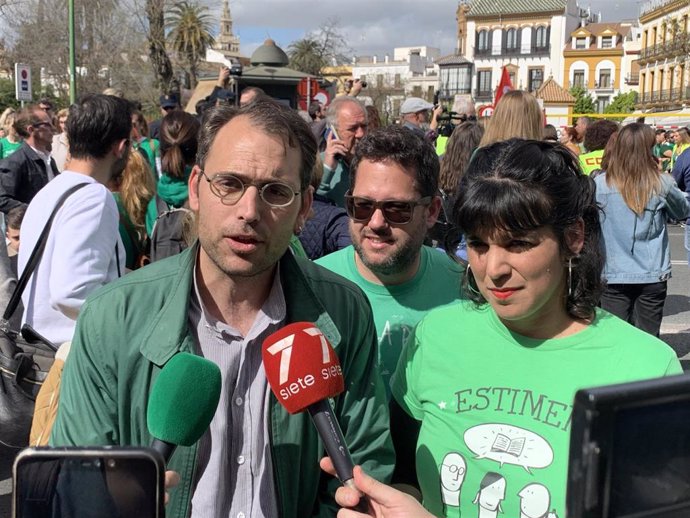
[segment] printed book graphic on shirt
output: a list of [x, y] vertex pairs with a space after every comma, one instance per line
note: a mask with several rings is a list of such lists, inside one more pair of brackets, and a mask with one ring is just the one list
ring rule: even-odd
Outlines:
[[456, 452], [450, 452], [444, 456], [440, 471], [442, 503], [447, 506], [459, 507], [460, 494], [466, 471], [466, 462], [462, 455]]
[[499, 463], [501, 468], [505, 464], [510, 464], [520, 466], [531, 473], [531, 469], [545, 468], [553, 462], [553, 450], [548, 442], [540, 436], [528, 430], [515, 426], [505, 424], [492, 423], [474, 426], [464, 432], [464, 441], [468, 448], [476, 455], [475, 459], [489, 459]]
[[501, 502], [505, 499], [507, 486], [506, 479], [500, 474], [493, 472], [487, 472], [481, 480], [479, 488], [473, 501], [473, 504], [477, 505], [478, 511], [478, 518], [496, 518], [499, 513], [503, 513]]

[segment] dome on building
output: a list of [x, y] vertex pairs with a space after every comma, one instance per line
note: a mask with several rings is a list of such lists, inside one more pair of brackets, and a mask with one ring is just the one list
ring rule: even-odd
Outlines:
[[285, 52], [279, 47], [278, 47], [272, 39], [267, 39], [262, 46], [258, 47], [251, 56], [251, 65], [256, 66], [262, 66], [260, 65], [279, 67], [287, 66], [289, 62], [289, 59]]

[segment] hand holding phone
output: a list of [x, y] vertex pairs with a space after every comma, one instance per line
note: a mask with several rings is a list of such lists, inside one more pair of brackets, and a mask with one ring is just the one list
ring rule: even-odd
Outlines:
[[24, 450], [18, 455], [13, 468], [14, 489], [13, 518], [46, 518], [70, 516], [82, 518], [118, 518], [128, 516], [143, 518], [163, 518], [164, 469], [162, 456], [149, 448], [126, 448], [104, 447], [100, 448], [31, 448]]
[[326, 136], [326, 147], [324, 155], [324, 164], [330, 168], [335, 170], [336, 162], [347, 154], [347, 149], [344, 142], [340, 138], [334, 126], [329, 123], [327, 127]]

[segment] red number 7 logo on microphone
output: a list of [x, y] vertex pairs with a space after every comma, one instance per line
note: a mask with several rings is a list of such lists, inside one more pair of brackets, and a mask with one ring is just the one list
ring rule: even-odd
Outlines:
[[[290, 364], [292, 354], [293, 344], [296, 334], [291, 334], [269, 346], [266, 350], [273, 356], [281, 352], [279, 375], [279, 384], [282, 385], [288, 381]], [[317, 327], [313, 327], [300, 330], [310, 336], [319, 337], [322, 351], [322, 363], [325, 365], [330, 363], [330, 347], [323, 333]]]

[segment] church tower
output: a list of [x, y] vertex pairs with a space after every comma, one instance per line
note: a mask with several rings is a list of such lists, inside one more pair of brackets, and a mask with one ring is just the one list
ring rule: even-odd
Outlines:
[[232, 17], [230, 11], [228, 0], [224, 0], [222, 13], [220, 19], [220, 33], [213, 48], [221, 53], [227, 58], [239, 56], [240, 48], [240, 42], [239, 37], [235, 36], [232, 29], [233, 23]]

